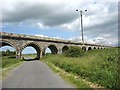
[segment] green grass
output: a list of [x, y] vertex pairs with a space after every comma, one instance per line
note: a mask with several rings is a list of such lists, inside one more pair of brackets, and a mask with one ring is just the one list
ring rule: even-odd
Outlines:
[[12, 65], [20, 62], [24, 60], [18, 59], [14, 58], [16, 57], [11, 57], [5, 56], [3, 58], [2, 56], [2, 61], [0, 65], [1, 65], [2, 68], [6, 68]]
[[2, 79], [3, 80], [9, 75], [10, 71], [21, 64], [23, 63], [21, 62], [14, 64], [6, 68], [3, 68], [1, 73], [0, 71], [1, 74], [0, 79], [1, 80]]
[[26, 57], [36, 58], [37, 56], [37, 54], [23, 54], [23, 57], [27, 58]]
[[[67, 82], [69, 82], [74, 88], [78, 87], [76, 88], [90, 88], [88, 89], [92, 88], [88, 85], [90, 84], [85, 83], [82, 79], [76, 76], [71, 73], [68, 73], [64, 71], [64, 70], [57, 67], [53, 64], [49, 62], [43, 61], [46, 63], [47, 63], [48, 66], [55, 72], [59, 75]], [[76, 77], [77, 77], [77, 78], [76, 79]]]
[[6, 78], [9, 74], [11, 70], [19, 65], [24, 61], [20, 59], [16, 59], [15, 57], [7, 56], [2, 56], [4, 57], [0, 57], [1, 58], [0, 65], [1, 69], [2, 67], [2, 72], [0, 69], [0, 81], [2, 78], [2, 80]]
[[74, 73], [72, 74], [77, 75], [83, 79], [87, 79], [86, 80], [100, 85], [106, 88], [118, 88], [119, 86], [118, 81], [119, 83], [118, 79], [120, 76], [118, 73], [118, 66], [119, 62], [118, 57], [119, 59], [120, 55], [118, 52], [118, 48], [110, 48], [112, 49], [96, 50], [92, 50], [87, 52], [84, 56], [77, 58], [72, 58], [66, 57], [62, 55], [50, 55], [43, 57], [42, 61], [43, 59], [45, 62], [49, 62], [62, 69], [66, 72], [70, 73]]
[[22, 56], [24, 60], [29, 59], [35, 59], [37, 56], [37, 54], [23, 54], [23, 56]]

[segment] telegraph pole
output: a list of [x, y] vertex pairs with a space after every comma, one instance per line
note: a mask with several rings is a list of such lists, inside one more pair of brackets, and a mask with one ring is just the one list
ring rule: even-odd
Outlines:
[[[80, 23], [81, 28], [82, 40], [83, 45], [84, 45], [84, 41], [83, 30], [83, 21], [82, 17], [83, 11], [81, 9], [80, 12], [77, 8], [76, 11], [79, 11], [80, 15], [80, 17], [81, 25]], [[86, 9], [85, 12], [87, 11]]]

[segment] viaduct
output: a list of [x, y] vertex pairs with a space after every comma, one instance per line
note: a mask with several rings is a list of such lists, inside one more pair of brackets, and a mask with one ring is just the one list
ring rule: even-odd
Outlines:
[[[82, 43], [78, 43], [66, 40], [51, 38], [41, 37], [28, 35], [18, 34], [8, 33], [4, 32], [0, 32], [0, 47], [8, 45], [6, 46], [10, 46], [13, 47], [16, 51], [16, 58], [22, 58], [22, 53], [23, 49], [27, 47], [27, 46], [31, 46], [36, 50], [37, 54], [36, 60], [37, 59], [43, 58], [42, 57], [44, 54], [45, 56], [45, 51], [48, 47], [50, 49], [52, 54], [60, 54], [66, 50], [67, 50], [69, 46], [78, 46], [82, 48], [83, 48], [83, 47]], [[84, 44], [84, 48], [86, 51], [92, 49], [101, 49], [110, 48], [110, 46], [99, 45], [91, 44]]]

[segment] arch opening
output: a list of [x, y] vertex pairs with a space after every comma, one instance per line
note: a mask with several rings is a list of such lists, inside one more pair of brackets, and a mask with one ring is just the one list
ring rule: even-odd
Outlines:
[[53, 45], [52, 45], [48, 46], [48, 47], [51, 52], [51, 54], [57, 54], [58, 53], [58, 49]]
[[2, 58], [6, 57], [11, 58], [16, 58], [16, 51], [14, 47], [10, 44], [5, 42], [0, 42], [0, 57], [4, 57]]
[[69, 49], [68, 46], [64, 46], [62, 49], [62, 51], [63, 53]]
[[82, 48], [83, 51], [86, 51], [86, 47], [84, 45]]
[[30, 61], [33, 60], [39, 60], [40, 58], [41, 49], [40, 48], [38, 45], [31, 43], [29, 44], [24, 47], [23, 48], [21, 52], [22, 54], [22, 58], [25, 60], [29, 61], [30, 59]]
[[88, 51], [92, 49], [91, 47], [88, 47]]
[[51, 50], [47, 47], [45, 51], [45, 55], [51, 54]]
[[3, 41], [1, 42], [0, 43], [0, 48], [4, 46], [10, 46], [14, 48], [12, 44], [8, 42], [4, 41], [6, 42]]
[[96, 49], [96, 47], [92, 48], [95, 49]]

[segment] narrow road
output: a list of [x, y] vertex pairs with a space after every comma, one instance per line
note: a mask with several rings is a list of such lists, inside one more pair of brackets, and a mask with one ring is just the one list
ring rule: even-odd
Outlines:
[[50, 69], [47, 65], [42, 62], [38, 61], [28, 61], [24, 62], [24, 63], [13, 70], [12, 70], [10, 74], [2, 83], [2, 88], [73, 88], [73, 87], [64, 82], [62, 79], [53, 72]]

